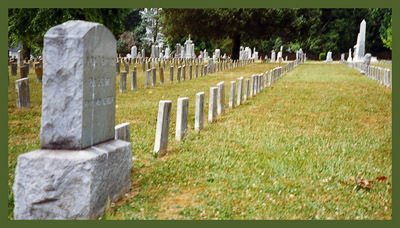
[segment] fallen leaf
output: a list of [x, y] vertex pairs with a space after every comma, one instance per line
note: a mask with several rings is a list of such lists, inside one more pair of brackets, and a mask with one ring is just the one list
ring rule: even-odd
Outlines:
[[354, 182], [355, 180], [354, 176], [352, 176], [348, 178], [350, 180], [348, 181]]
[[387, 178], [386, 176], [378, 176], [376, 179], [381, 182], [386, 182]]
[[347, 186], [347, 183], [345, 181], [341, 181], [340, 184], [343, 186]]
[[369, 181], [364, 179], [358, 179], [357, 182], [357, 186], [368, 189], [372, 188], [371, 187], [371, 183], [372, 185], [373, 181]]

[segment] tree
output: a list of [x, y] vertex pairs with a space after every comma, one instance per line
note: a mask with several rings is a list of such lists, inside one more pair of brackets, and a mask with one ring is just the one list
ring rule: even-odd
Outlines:
[[124, 17], [128, 13], [127, 9], [66, 9], [56, 8], [52, 9], [46, 8], [35, 9], [23, 8], [14, 8], [8, 10], [8, 38], [15, 47], [18, 43], [22, 43], [23, 47], [23, 57], [26, 58], [30, 56], [31, 49], [36, 50], [36, 55], [40, 55], [43, 47], [43, 39], [45, 34], [50, 28], [54, 26], [70, 20], [83, 20], [87, 21], [98, 22], [104, 25], [113, 33], [116, 38], [123, 32], [123, 26], [122, 22]]
[[[390, 27], [386, 30], [386, 37], [382, 35], [381, 36], [382, 41], [383, 41], [385, 47], [390, 48], [388, 49], [392, 50], [392, 27], [390, 23]], [[391, 21], [392, 23], [392, 20]]]
[[[242, 42], [246, 42], [254, 40], [263, 40], [280, 37], [284, 42], [288, 42], [297, 36], [301, 36], [300, 31], [305, 30], [312, 25], [311, 21], [314, 20], [314, 14], [305, 15], [299, 20], [298, 14], [303, 11], [300, 9], [248, 9], [240, 8], [238, 9], [163, 9], [161, 13], [161, 21], [163, 28], [163, 33], [171, 40], [176, 42], [179, 38], [189, 34], [199, 39], [215, 41], [228, 38], [232, 40], [231, 49], [231, 55], [233, 59], [238, 59], [239, 55], [239, 50]], [[315, 11], [313, 8], [308, 11]]]
[[164, 41], [164, 36], [162, 33], [162, 28], [159, 22], [160, 14], [159, 14], [161, 10], [160, 8], [147, 8], [142, 11], [141, 10], [142, 25], [146, 30], [145, 36], [142, 40], [142, 42], [145, 46], [149, 47], [153, 44], [155, 44]]
[[234, 59], [238, 58], [240, 46], [255, 47], [258, 51], [269, 52], [273, 49], [277, 50], [281, 44], [286, 48], [290, 46], [301, 48], [308, 53], [317, 54], [331, 50], [337, 56], [341, 53], [345, 53], [356, 44], [358, 34], [361, 21], [365, 19], [367, 23], [366, 40], [366, 52], [374, 52], [389, 51], [385, 48], [390, 42], [391, 9], [381, 8], [362, 8], [358, 9], [344, 8], [322, 9], [162, 9], [161, 14], [161, 23], [168, 42], [178, 42], [181, 38], [191, 34], [194, 39], [210, 41], [215, 45], [225, 40], [231, 40], [231, 54]]
[[[131, 9], [130, 11], [125, 17], [123, 21], [124, 28], [126, 32], [131, 31], [129, 32], [133, 32], [134, 42], [136, 46], [141, 46], [143, 45], [143, 41], [145, 37], [146, 33], [146, 28], [144, 22], [143, 24], [141, 13], [144, 9], [142, 8], [134, 8], [136, 9]], [[129, 44], [128, 47], [130, 46]]]
[[138, 27], [141, 23], [142, 21], [140, 11], [144, 10], [141, 8], [134, 8], [136, 9], [131, 9], [129, 13], [127, 13], [123, 21], [123, 24], [125, 31], [131, 31], [133, 32], [137, 26]]

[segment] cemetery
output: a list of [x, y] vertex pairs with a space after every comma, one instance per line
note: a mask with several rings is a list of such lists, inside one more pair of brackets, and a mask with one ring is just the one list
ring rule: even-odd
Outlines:
[[[232, 37], [232, 53], [222, 46], [204, 48], [206, 41], [199, 42], [199, 34], [186, 32], [177, 43], [154, 42], [149, 45], [133, 45], [121, 52], [121, 40], [115, 37], [114, 28], [101, 23], [81, 20], [69, 20], [50, 26], [43, 35], [43, 50], [38, 54], [27, 55], [24, 49], [8, 56], [8, 219], [13, 220], [213, 220], [245, 220], [328, 219], [345, 220], [392, 219], [392, 59], [382, 59], [383, 53], [372, 51], [368, 35], [368, 20], [360, 19], [351, 31], [357, 31], [349, 49], [328, 47], [316, 56], [304, 43], [288, 44], [281, 41], [266, 51], [248, 41], [237, 47]], [[180, 24], [169, 16], [179, 9], [149, 9], [126, 11], [143, 14], [152, 10], [165, 17], [163, 23]], [[159, 39], [169, 34], [166, 27]]]

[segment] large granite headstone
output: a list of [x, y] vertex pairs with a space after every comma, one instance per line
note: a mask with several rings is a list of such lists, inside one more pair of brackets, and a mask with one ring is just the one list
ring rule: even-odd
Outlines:
[[115, 45], [115, 39], [107, 28], [99, 24], [76, 21], [70, 21], [52, 28], [44, 36], [43, 63], [44, 72], [43, 79], [41, 131], [41, 148], [81, 149], [114, 138], [115, 116], [115, 88], [116, 84], [115, 73], [115, 60], [116, 56]]
[[31, 219], [95, 219], [104, 212], [107, 206], [108, 198], [112, 201], [120, 199], [121, 195], [130, 188], [130, 173], [132, 165], [131, 143], [114, 139], [116, 74], [115, 60], [116, 56], [116, 41], [112, 33], [101, 24], [81, 21], [69, 21], [48, 30], [44, 37], [43, 62], [44, 66], [41, 129], [41, 149], [20, 155], [17, 164], [13, 189], [15, 206], [14, 211], [14, 218], [26, 220]]

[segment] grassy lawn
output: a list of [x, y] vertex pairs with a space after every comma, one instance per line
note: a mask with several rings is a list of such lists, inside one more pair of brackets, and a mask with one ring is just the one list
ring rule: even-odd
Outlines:
[[372, 66], [382, 67], [383, 68], [392, 70], [392, 65], [380, 63], [371, 63]]
[[[242, 105], [231, 110], [226, 106], [226, 112], [217, 118], [216, 123], [208, 124], [205, 120], [205, 127], [200, 133], [194, 132], [195, 93], [205, 91], [205, 114], [208, 113], [209, 87], [225, 80], [225, 100], [228, 104], [230, 81], [274, 68], [277, 64], [265, 64], [257, 63], [179, 83], [169, 84], [169, 69], [165, 70], [165, 85], [144, 90], [144, 74], [138, 65], [138, 91], [130, 91], [130, 75], [127, 83], [128, 89], [126, 94], [119, 94], [119, 75], [117, 79], [116, 124], [130, 121], [133, 160], [132, 187], [122, 200], [111, 205], [103, 219], [391, 219], [392, 209], [391, 185], [392, 179], [392, 92], [343, 64], [330, 64], [308, 63], [301, 65], [285, 75], [270, 88], [266, 89]], [[13, 203], [12, 186], [17, 156], [40, 147], [41, 84], [37, 83], [33, 72], [29, 74], [32, 110], [16, 110], [14, 77], [10, 77], [8, 110], [9, 114], [9, 150], [8, 154], [9, 178], [9, 218], [12, 218]], [[167, 156], [156, 158], [152, 153], [154, 142], [159, 100], [173, 100]], [[183, 142], [176, 142], [174, 138], [176, 114], [176, 105], [178, 97], [189, 97], [189, 131]]]

